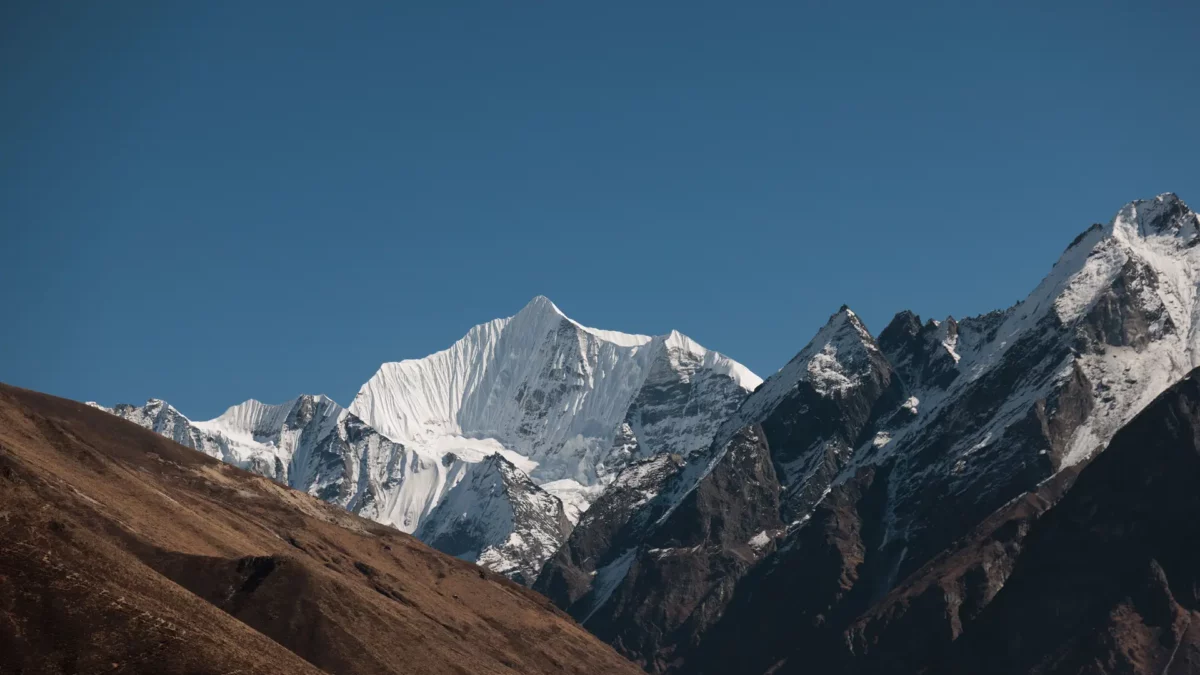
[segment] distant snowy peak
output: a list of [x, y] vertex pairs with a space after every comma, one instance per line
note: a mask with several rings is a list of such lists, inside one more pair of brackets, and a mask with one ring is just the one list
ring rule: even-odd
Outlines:
[[189, 419], [168, 403], [160, 399], [150, 399], [142, 406], [127, 404], [118, 404], [110, 408], [91, 401], [87, 404], [133, 422], [188, 447], [198, 449], [217, 458], [223, 457], [215, 445], [205, 443], [204, 435], [194, 428]]
[[[998, 328], [997, 338], [1010, 343], [1022, 333], [1032, 328], [1052, 310], [1061, 324], [1070, 324], [1082, 318], [1112, 287], [1131, 275], [1141, 276], [1172, 297], [1163, 297], [1166, 302], [1178, 306], [1191, 301], [1194, 270], [1181, 262], [1191, 259], [1191, 251], [1197, 242], [1200, 220], [1176, 195], [1168, 193], [1151, 200], [1140, 200], [1126, 204], [1106, 226], [1093, 226], [1076, 238], [1029, 297], [1006, 312], [1005, 320]], [[1146, 286], [1136, 291], [1156, 292]]]
[[143, 406], [123, 404], [105, 410], [218, 459], [268, 477], [382, 523], [411, 533], [435, 506], [441, 495], [461, 477], [466, 467], [462, 461], [439, 461], [419, 456], [382, 435], [326, 397], [306, 395], [275, 406], [252, 400], [232, 407], [216, 419], [192, 422], [164, 401], [152, 400]]
[[1137, 200], [1125, 206], [1118, 214], [1110, 227], [1114, 230], [1124, 230], [1139, 237], [1163, 236], [1176, 238], [1189, 243], [1194, 242], [1200, 231], [1200, 219], [1175, 193], [1164, 193], [1151, 200]]
[[735, 417], [727, 423], [722, 435], [730, 437], [742, 427], [762, 420], [802, 383], [807, 383], [819, 394], [830, 396], [852, 389], [885, 363], [876, 341], [854, 312], [845, 306], [834, 314], [805, 347], [779, 371], [770, 377], [745, 400]]
[[136, 422], [143, 427], [155, 429], [168, 426], [173, 426], [180, 422], [188, 422], [187, 418], [167, 402], [160, 399], [150, 398], [142, 407], [130, 404], [118, 404], [110, 408], [95, 402], [90, 401], [85, 404]]
[[290, 461], [296, 450], [302, 431], [313, 437], [324, 437], [330, 434], [346, 410], [324, 395], [304, 395], [278, 405], [264, 404], [254, 399], [230, 408], [220, 416], [211, 420], [191, 422], [196, 428], [226, 439], [231, 445], [240, 447], [247, 454], [262, 452], [278, 458], [285, 464]]
[[[488, 442], [497, 444], [538, 482], [569, 480], [583, 486], [595, 485], [614, 475], [634, 455], [643, 456], [660, 452], [689, 453], [706, 446], [716, 428], [711, 420], [736, 404], [762, 381], [735, 360], [705, 349], [679, 332], [653, 337], [590, 329], [566, 317], [551, 301], [539, 295], [515, 315], [476, 326], [450, 348], [424, 358], [384, 364], [359, 392], [349, 410], [388, 436], [427, 453], [450, 452]], [[645, 395], [649, 386], [674, 402], [648, 411], [659, 400]], [[669, 430], [654, 427], [665, 415], [675, 419]]]
[[[1053, 330], [1083, 331], [1081, 348], [1088, 349], [1087, 343], [1107, 342], [1110, 347], [1128, 346], [1129, 341], [1152, 341], [1173, 330], [1190, 331], [1196, 306], [1200, 234], [1200, 217], [1172, 192], [1151, 199], [1134, 201], [1124, 206], [1106, 226], [1097, 224], [1080, 234], [1067, 248], [1050, 271], [1026, 299], [1007, 309], [956, 322], [953, 318], [922, 324], [913, 312], [900, 312], [880, 335], [879, 342], [896, 369], [910, 387], [923, 387], [936, 381], [942, 389], [961, 372], [970, 372], [972, 380], [1001, 363], [1004, 352], [1025, 337]], [[1115, 325], [1129, 323], [1128, 317], [1100, 316], [1122, 305], [1134, 306], [1142, 318], [1149, 319], [1146, 326]], [[1125, 335], [1088, 335], [1107, 327]], [[1129, 330], [1144, 330], [1145, 335], [1131, 336]]]
[[231, 407], [218, 417], [201, 423], [211, 428], [256, 437], [274, 437], [282, 428], [303, 426], [315, 418], [335, 421], [344, 412], [343, 408], [324, 395], [303, 395], [284, 403], [276, 405], [266, 404], [252, 399]]

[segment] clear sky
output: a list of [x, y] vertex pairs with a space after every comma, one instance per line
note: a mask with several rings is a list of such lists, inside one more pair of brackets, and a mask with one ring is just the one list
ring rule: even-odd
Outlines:
[[207, 418], [248, 397], [277, 403], [302, 393], [326, 393], [345, 405], [381, 362], [421, 356], [446, 347], [474, 324], [513, 313], [540, 293], [585, 325], [650, 335], [678, 330], [767, 376], [786, 362], [843, 302], [855, 309], [876, 333], [904, 307], [927, 316], [968, 315], [1008, 306], [1031, 291], [1074, 235], [1131, 200], [1170, 191], [1200, 204], [1200, 2], [944, 2], [913, 9], [900, 2], [166, 2], [28, 2], [0, 2], [0, 380], [65, 396], [114, 403], [164, 397], [193, 418]]

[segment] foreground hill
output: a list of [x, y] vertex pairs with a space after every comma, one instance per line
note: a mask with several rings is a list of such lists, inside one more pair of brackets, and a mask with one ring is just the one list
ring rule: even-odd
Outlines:
[[551, 606], [547, 601], [500, 576], [431, 550], [411, 537], [208, 457], [98, 409], [0, 384], [0, 672], [311, 673], [633, 673], [639, 671]]

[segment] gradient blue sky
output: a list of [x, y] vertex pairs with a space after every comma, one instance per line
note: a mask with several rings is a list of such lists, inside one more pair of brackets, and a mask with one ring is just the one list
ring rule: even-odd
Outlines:
[[1077, 232], [1110, 216], [1126, 201], [1171, 190], [1200, 203], [1200, 51], [1196, 46], [1200, 2], [944, 2], [913, 9], [899, 3], [351, 2], [5, 2], [0, 9], [0, 160], [0, 380], [69, 397], [110, 403], [164, 397], [194, 418], [207, 418], [248, 397], [276, 403], [301, 393], [326, 393], [345, 405], [381, 362], [419, 356], [447, 347], [473, 324], [514, 313], [536, 294], [545, 294], [584, 325], [651, 334], [677, 329], [767, 375], [789, 359], [843, 302], [877, 331], [901, 308], [928, 316], [969, 315], [1009, 305], [1030, 291]]

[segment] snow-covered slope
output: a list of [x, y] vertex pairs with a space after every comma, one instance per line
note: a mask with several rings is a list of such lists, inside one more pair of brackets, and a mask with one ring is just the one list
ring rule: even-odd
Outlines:
[[218, 459], [271, 478], [382, 523], [411, 533], [436, 505], [445, 486], [461, 478], [468, 464], [461, 461], [442, 462], [413, 452], [383, 436], [326, 397], [305, 395], [279, 405], [268, 405], [253, 400], [234, 406], [215, 420], [191, 421], [163, 401], [151, 400], [145, 406], [119, 405], [106, 410]]
[[415, 448], [477, 456], [481, 443], [502, 454], [537, 481], [578, 501], [593, 494], [579, 489], [609, 482], [630, 461], [666, 452], [686, 455], [708, 446], [721, 423], [761, 380], [732, 359], [705, 349], [677, 332], [655, 338], [586, 328], [568, 318], [548, 299], [537, 297], [513, 317], [476, 326], [450, 348], [422, 359], [385, 364], [361, 389], [349, 410], [389, 437]]
[[478, 325], [449, 349], [422, 359], [384, 364], [346, 411], [325, 396], [303, 396], [278, 406], [247, 400], [212, 421], [191, 421], [161, 400], [142, 406], [119, 405], [109, 411], [217, 458], [269, 477], [425, 539], [436, 547], [530, 582], [579, 517], [625, 465], [660, 454], [687, 455], [708, 446], [720, 425], [760, 380], [741, 365], [674, 332], [656, 338], [585, 328], [564, 316], [547, 298], [537, 297], [515, 316]]
[[416, 536], [437, 549], [460, 558], [471, 560], [523, 583], [532, 583], [545, 560], [557, 550], [572, 528], [560, 501], [535, 485], [528, 476], [498, 453], [480, 462], [469, 465], [465, 476], [449, 492], [416, 532]]

